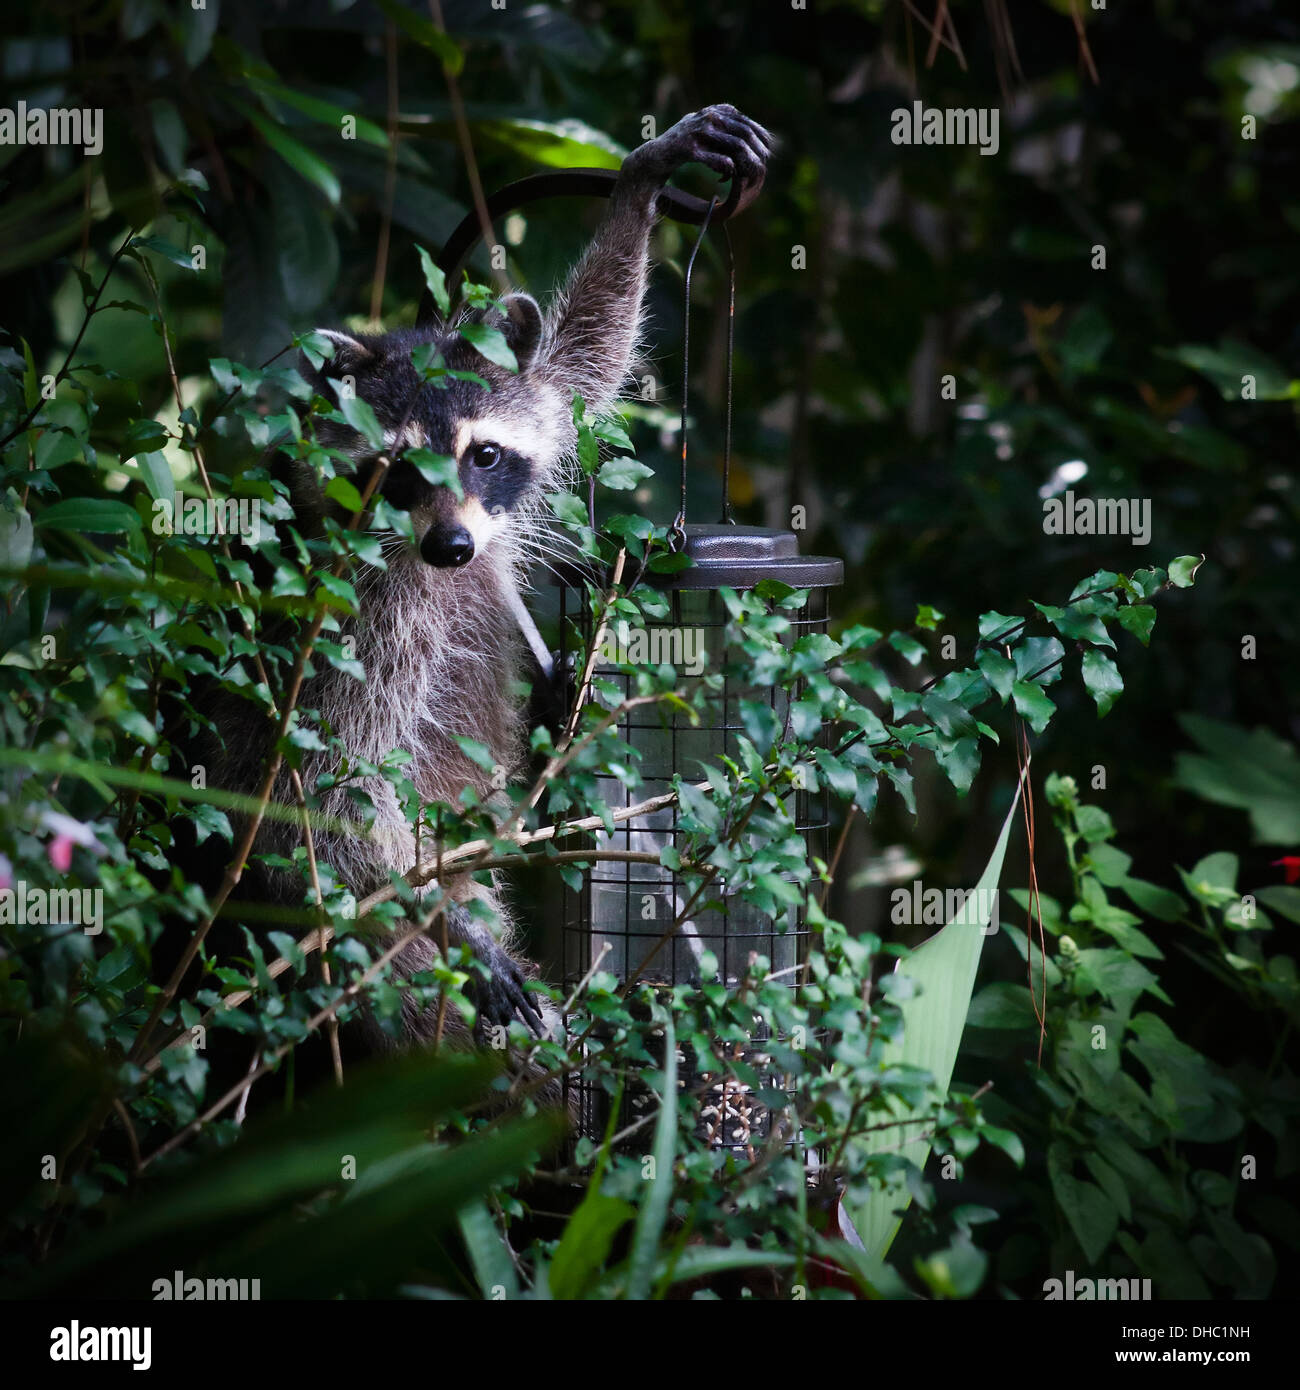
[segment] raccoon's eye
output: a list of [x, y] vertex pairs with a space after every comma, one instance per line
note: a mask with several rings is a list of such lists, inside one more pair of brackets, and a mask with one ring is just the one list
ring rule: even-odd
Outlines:
[[494, 467], [499, 461], [501, 457], [501, 449], [494, 444], [485, 443], [476, 445], [471, 449], [470, 461], [475, 467], [486, 470]]

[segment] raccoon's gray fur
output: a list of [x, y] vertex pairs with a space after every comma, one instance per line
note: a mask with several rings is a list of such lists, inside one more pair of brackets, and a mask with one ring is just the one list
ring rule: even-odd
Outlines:
[[[513, 778], [522, 771], [526, 746], [517, 691], [523, 654], [515, 612], [542, 519], [543, 494], [564, 485], [575, 440], [571, 399], [577, 391], [593, 414], [608, 408], [623, 387], [637, 345], [656, 193], [683, 162], [701, 162], [722, 175], [750, 179], [761, 174], [772, 143], [766, 132], [730, 106], [714, 106], [687, 117], [624, 161], [607, 217], [546, 315], [529, 295], [510, 294], [496, 319], [520, 363], [517, 376], [486, 361], [457, 332], [464, 319], [374, 336], [331, 333], [336, 351], [314, 383], [326, 399], [334, 395], [324, 378], [352, 377], [357, 395], [372, 406], [392, 452], [412, 445], [457, 458], [465, 500], [427, 484], [409, 463], [395, 462], [382, 488], [390, 503], [410, 511], [418, 549], [390, 535], [385, 543], [388, 570], [366, 569], [359, 587], [360, 616], [346, 627], [367, 675], [364, 686], [322, 663], [301, 691], [300, 707], [319, 710], [353, 756], [377, 762], [396, 747], [413, 755], [406, 771], [423, 799], [455, 802], [466, 785], [490, 799], [492, 777], [463, 754], [452, 736], [465, 734], [488, 746], [497, 765]], [[513, 953], [507, 913], [498, 896], [465, 876], [448, 886], [458, 903], [486, 895], [503, 923], [499, 941], [461, 906], [448, 914], [451, 940], [468, 943], [491, 975], [476, 999], [483, 1019], [502, 1024], [517, 1015], [537, 1028], [536, 996], [523, 988], [533, 969]], [[375, 777], [362, 783], [379, 811], [369, 838], [318, 834], [316, 856], [333, 866], [359, 899], [416, 862], [414, 836], [387, 782]], [[217, 784], [250, 790], [260, 781], [268, 742], [225, 712], [225, 752]], [[422, 390], [409, 353], [421, 343], [437, 343], [448, 367], [482, 375], [491, 390], [464, 379]], [[327, 507], [305, 467], [293, 480], [298, 524], [318, 522]], [[255, 850], [289, 855], [300, 839], [294, 825], [266, 821]], [[436, 1020], [406, 993], [402, 1033], [408, 1043], [432, 1037]], [[436, 960], [436, 943], [421, 936], [394, 962], [398, 975], [408, 977]], [[286, 905], [301, 905], [305, 885], [295, 874], [272, 874], [268, 891]], [[372, 458], [360, 436], [341, 430], [329, 441], [352, 453], [364, 479]], [[322, 795], [322, 811], [345, 820], [356, 816], [345, 791], [339, 787]], [[300, 772], [307, 788], [334, 765], [330, 756], [306, 754]], [[449, 1013], [443, 1035], [464, 1041], [466, 1025]], [[284, 803], [294, 801], [288, 775], [283, 772], [273, 794]], [[377, 1047], [392, 1044], [372, 1020], [367, 1026]]]

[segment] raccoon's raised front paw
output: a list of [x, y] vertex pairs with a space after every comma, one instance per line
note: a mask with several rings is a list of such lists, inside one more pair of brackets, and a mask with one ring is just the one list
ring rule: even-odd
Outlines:
[[682, 164], [700, 162], [723, 178], [737, 179], [746, 184], [760, 182], [775, 143], [774, 136], [729, 104], [717, 104], [687, 115], [662, 135], [644, 144], [630, 154], [623, 164], [623, 175], [631, 180], [652, 182], [661, 186]]
[[476, 970], [465, 989], [476, 1009], [475, 1033], [480, 1042], [484, 1041], [488, 1027], [507, 1027], [517, 1015], [537, 1037], [544, 1036], [543, 1017], [533, 998], [526, 990], [526, 978], [513, 958], [494, 941], [490, 945], [476, 946], [474, 952], [486, 970], [488, 977], [485, 981]]

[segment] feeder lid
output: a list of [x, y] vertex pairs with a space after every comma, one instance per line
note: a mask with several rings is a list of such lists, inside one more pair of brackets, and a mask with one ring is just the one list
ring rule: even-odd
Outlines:
[[695, 564], [673, 575], [656, 577], [668, 588], [710, 589], [728, 586], [741, 589], [753, 587], [765, 579], [776, 579], [795, 588], [825, 588], [843, 583], [843, 561], [834, 557], [800, 555], [796, 533], [747, 525], [707, 524], [686, 524], [684, 549]]

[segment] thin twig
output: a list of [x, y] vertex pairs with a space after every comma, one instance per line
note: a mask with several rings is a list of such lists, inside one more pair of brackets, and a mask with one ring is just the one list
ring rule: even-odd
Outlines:
[[377, 248], [370, 306], [370, 320], [377, 321], [381, 318], [395, 197], [397, 146], [399, 135], [398, 60], [396, 24], [388, 18], [385, 28], [385, 57], [387, 100], [387, 130], [389, 145], [386, 162], [383, 209]]
[[[484, 246], [491, 247], [494, 241], [494, 234], [470, 133], [463, 101], [455, 75], [444, 65], [444, 73], [456, 132], [470, 185], [473, 204], [480, 225]], [[439, 0], [429, 0], [429, 8], [432, 20], [439, 33], [447, 34]], [[503, 270], [493, 265], [493, 258], [489, 256], [489, 265], [500, 294], [504, 295], [511, 287]]]
[[1076, 33], [1079, 47], [1081, 61], [1095, 85], [1100, 85], [1099, 76], [1089, 45], [1083, 20], [1078, 4], [1078, 0], [1070, 0], [1071, 6], [1071, 15]]
[[[111, 258], [105, 273], [90, 304], [86, 309], [82, 323], [75, 338], [54, 378], [55, 386], [67, 377], [72, 360], [80, 345], [90, 322], [97, 310], [100, 299], [121, 258], [129, 248], [137, 232], [133, 227]], [[27, 429], [40, 411], [49, 402], [42, 396], [19, 423], [0, 440], [0, 451]]]
[[[299, 1044], [300, 1038], [286, 1041], [248, 1077], [237, 1083], [201, 1115], [194, 1119], [143, 1160], [141, 1169], [146, 1168], [159, 1158], [172, 1151], [225, 1109], [255, 1082], [274, 1068], [285, 1054]], [[306, 1032], [313, 1031], [359, 994], [364, 985], [377, 974], [411, 941], [428, 931], [441, 907], [428, 918], [407, 932], [396, 937], [392, 944], [351, 984], [305, 1024]]]

